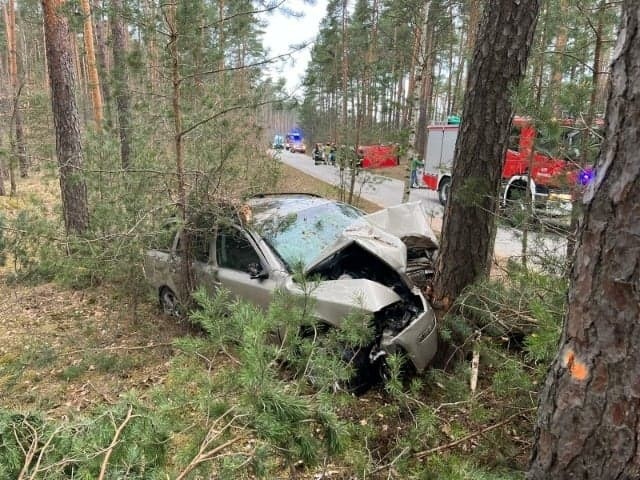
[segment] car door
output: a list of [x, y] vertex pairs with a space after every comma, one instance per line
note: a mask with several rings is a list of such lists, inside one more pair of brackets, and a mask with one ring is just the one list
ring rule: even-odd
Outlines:
[[[260, 307], [267, 308], [271, 300], [272, 292], [276, 289], [277, 283], [274, 278], [269, 278], [268, 264], [245, 232], [235, 227], [226, 227], [218, 230], [215, 243], [215, 248], [217, 271], [217, 277], [221, 285], [237, 297], [251, 302]], [[256, 271], [260, 271], [264, 275], [256, 276]]]
[[220, 284], [217, 273], [217, 269], [215, 265], [214, 244], [215, 233], [209, 229], [192, 231], [191, 244], [193, 275], [194, 273], [196, 287], [203, 287], [212, 296]]

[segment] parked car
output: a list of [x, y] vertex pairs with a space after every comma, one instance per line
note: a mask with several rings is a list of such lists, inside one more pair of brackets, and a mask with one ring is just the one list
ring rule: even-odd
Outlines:
[[299, 153], [306, 153], [306, 147], [305, 143], [301, 140], [296, 140], [291, 143], [290, 148], [289, 147], [290, 152], [294, 153], [298, 152]]
[[[375, 328], [375, 341], [366, 349], [364, 367], [377, 366], [387, 354], [404, 353], [418, 372], [425, 369], [436, 352], [437, 344], [435, 314], [419, 288], [432, 276], [437, 243], [428, 223], [427, 215], [419, 202], [399, 205], [368, 215], [349, 205], [308, 194], [266, 194], [253, 197], [239, 210], [234, 224], [199, 226], [191, 241], [194, 275], [200, 285], [212, 291], [221, 286], [238, 296], [266, 309], [275, 290], [281, 289], [294, 295], [305, 294], [292, 273], [300, 265], [306, 274], [320, 278], [318, 285], [310, 294], [314, 301], [314, 317], [328, 327], [339, 328], [344, 318], [355, 311], [370, 314]], [[182, 292], [180, 270], [180, 232], [177, 232], [170, 248], [147, 251], [144, 267], [146, 276], [157, 292], [164, 312], [172, 315], [178, 311], [180, 302], [177, 292]]]
[[276, 150], [280, 150], [285, 148], [284, 136], [277, 134], [274, 137], [272, 144], [272, 148]]

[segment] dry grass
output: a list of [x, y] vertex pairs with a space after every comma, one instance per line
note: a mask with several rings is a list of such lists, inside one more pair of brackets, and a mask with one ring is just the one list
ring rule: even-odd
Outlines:
[[52, 215], [53, 211], [60, 203], [60, 192], [57, 180], [43, 175], [34, 175], [26, 179], [20, 179], [17, 188], [17, 192], [15, 196], [0, 196], [0, 212], [10, 218], [14, 217], [20, 210], [29, 209], [38, 209], [44, 216], [48, 216]]
[[[311, 193], [320, 195], [327, 198], [339, 199], [339, 189], [287, 165], [282, 164], [282, 174], [276, 189], [277, 192], [288, 192]], [[368, 213], [374, 212], [383, 208], [379, 205], [359, 197], [355, 205]]]
[[400, 164], [396, 166], [392, 167], [374, 169], [366, 170], [374, 174], [387, 177], [402, 181], [404, 182], [408, 174], [407, 165], [401, 160]]
[[0, 398], [0, 407], [23, 410], [40, 409], [53, 416], [59, 416], [100, 404], [115, 402], [120, 394], [135, 388], [142, 391], [162, 381], [168, 369], [168, 362], [172, 354], [171, 340], [188, 332], [187, 325], [162, 317], [152, 301], [132, 306], [130, 299], [119, 299], [109, 287], [74, 292], [51, 283], [35, 286], [11, 285], [1, 284], [0, 307], [0, 328], [3, 332], [3, 341], [0, 347], [0, 391], [5, 392]]

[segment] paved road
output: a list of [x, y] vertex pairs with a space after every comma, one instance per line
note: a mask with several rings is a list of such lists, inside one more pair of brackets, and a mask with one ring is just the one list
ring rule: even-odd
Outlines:
[[[368, 173], [364, 171], [358, 175], [356, 191], [365, 199], [385, 207], [396, 205], [401, 203], [404, 185], [402, 181]], [[282, 162], [314, 177], [333, 185], [340, 185], [340, 176], [338, 168], [328, 165], [315, 165], [311, 157], [303, 154], [280, 151], [279, 155]], [[500, 227], [496, 235], [495, 250], [496, 256], [502, 258], [521, 256], [522, 252], [521, 232], [517, 229]], [[443, 209], [438, 200], [437, 192], [425, 189], [411, 189], [410, 201], [421, 201], [426, 210], [432, 217], [431, 227], [437, 232], [441, 231]], [[541, 255], [560, 254], [566, 251], [566, 241], [558, 236], [530, 234], [529, 242]]]

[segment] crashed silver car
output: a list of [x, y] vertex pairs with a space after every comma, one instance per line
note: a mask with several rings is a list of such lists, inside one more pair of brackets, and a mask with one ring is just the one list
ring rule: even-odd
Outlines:
[[[426, 215], [420, 203], [403, 204], [368, 215], [349, 205], [308, 194], [266, 194], [252, 197], [241, 210], [237, 224], [217, 227], [215, 233], [193, 240], [192, 251], [194, 276], [199, 284], [210, 290], [222, 286], [235, 295], [267, 308], [275, 290], [281, 289], [292, 294], [304, 295], [302, 288], [294, 279], [293, 270], [302, 269], [304, 273], [321, 279], [310, 294], [314, 300], [314, 316], [322, 323], [339, 328], [343, 319], [355, 310], [371, 315], [375, 329], [375, 343], [369, 351], [369, 362], [374, 363], [387, 354], [404, 353], [418, 372], [424, 370], [437, 351], [436, 316], [419, 288], [433, 275], [433, 265], [437, 244]], [[145, 262], [146, 276], [158, 293], [164, 312], [175, 313], [179, 300], [174, 292], [180, 292], [180, 236], [178, 232], [170, 249], [148, 251]]]

